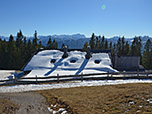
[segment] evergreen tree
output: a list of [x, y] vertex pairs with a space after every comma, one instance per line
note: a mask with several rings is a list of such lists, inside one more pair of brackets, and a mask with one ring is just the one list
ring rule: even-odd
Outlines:
[[95, 42], [96, 41], [95, 45], [95, 49], [99, 49], [100, 43], [99, 38], [97, 36], [96, 38]]
[[94, 33], [93, 33], [91, 38], [89, 42], [90, 47], [91, 49], [95, 49], [95, 37], [94, 39], [95, 35]]
[[23, 35], [21, 30], [18, 32], [17, 32], [16, 45], [17, 47], [21, 47], [22, 43], [23, 43], [22, 40], [24, 36]]
[[114, 56], [115, 56], [116, 52], [116, 45], [115, 42], [111, 50], [111, 55]]
[[120, 36], [117, 42], [117, 55], [121, 55], [121, 39]]
[[37, 31], [35, 29], [34, 38], [32, 43], [33, 47], [33, 49], [35, 52], [38, 48], [38, 44], [37, 43], [38, 39], [37, 35]]
[[4, 59], [8, 60], [7, 64], [6, 64], [8, 69], [15, 69], [18, 67], [16, 66], [17, 60], [17, 49], [14, 39], [12, 35], [10, 35], [8, 44], [8, 48], [7, 59], [6, 58]]
[[37, 37], [37, 31], [35, 30], [33, 42], [34, 47], [35, 46], [37, 46], [37, 42], [38, 38]]
[[57, 49], [55, 39], [54, 39], [52, 43], [52, 49]]
[[127, 55], [125, 52], [125, 40], [124, 35], [121, 40], [121, 53], [120, 51], [121, 55]]
[[0, 69], [1, 67], [1, 69], [5, 69], [8, 68], [7, 65], [8, 60], [7, 62], [8, 56], [8, 44], [5, 39], [1, 42], [1, 61], [0, 59], [1, 63]]
[[124, 50], [124, 55], [129, 55], [130, 49], [130, 47], [128, 41], [125, 43], [124, 49], [123, 52]]
[[52, 49], [52, 45], [51, 36], [48, 41], [47, 46], [48, 49]]
[[101, 49], [101, 36], [99, 34], [99, 49]]
[[63, 42], [61, 49], [64, 49], [65, 48], [65, 44]]
[[144, 51], [142, 59], [142, 63], [144, 67], [144, 68], [149, 69], [151, 69], [152, 68], [151, 64], [152, 56], [152, 52], [151, 54], [152, 50], [152, 41], [151, 43], [150, 39], [148, 39], [144, 48], [145, 51]]
[[104, 49], [105, 47], [105, 38], [106, 37], [102, 36], [101, 45], [101, 49]]
[[112, 42], [110, 42], [109, 47], [110, 51], [112, 48]]
[[105, 45], [104, 49], [108, 49], [108, 41], [106, 39], [105, 44]]
[[134, 40], [133, 41], [131, 46], [130, 55], [135, 56], [141, 56], [141, 40], [135, 36]]
[[88, 42], [85, 42], [84, 47], [83, 45], [83, 50], [86, 50], [89, 45]]

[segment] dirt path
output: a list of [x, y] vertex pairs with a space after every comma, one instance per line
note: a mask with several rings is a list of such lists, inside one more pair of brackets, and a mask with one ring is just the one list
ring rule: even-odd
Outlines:
[[45, 103], [45, 98], [38, 93], [34, 92], [24, 92], [20, 93], [0, 93], [0, 99], [7, 99], [18, 105], [19, 105], [19, 110], [17, 110], [16, 114], [50, 114], [50, 111], [49, 113], [48, 108], [46, 104]]

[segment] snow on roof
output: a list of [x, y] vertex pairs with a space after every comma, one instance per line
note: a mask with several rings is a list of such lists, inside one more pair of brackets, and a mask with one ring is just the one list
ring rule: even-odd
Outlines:
[[[24, 71], [31, 70], [32, 70], [27, 76], [31, 77], [36, 75], [41, 77], [44, 76], [49, 76], [53, 75], [54, 76], [58, 74], [61, 75], [75, 75], [83, 73], [83, 74], [90, 73], [101, 73], [109, 71], [112, 72], [116, 72], [116, 70], [111, 67], [111, 61], [108, 54], [106, 53], [94, 53], [92, 54], [92, 58], [88, 59], [85, 59], [85, 56], [86, 52], [76, 51], [74, 51], [68, 52], [68, 57], [63, 59], [62, 57], [63, 53], [62, 51], [56, 50], [43, 50], [45, 51], [40, 51], [36, 56], [35, 54], [29, 63], [28, 63], [24, 69]], [[99, 64], [98, 64], [94, 62], [95, 60], [99, 61]]]

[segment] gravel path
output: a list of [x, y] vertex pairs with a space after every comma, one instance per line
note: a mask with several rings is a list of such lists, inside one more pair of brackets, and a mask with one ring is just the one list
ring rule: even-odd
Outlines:
[[50, 111], [49, 113], [48, 108], [46, 104], [45, 103], [45, 98], [38, 93], [34, 92], [24, 92], [20, 93], [0, 93], [0, 99], [7, 99], [18, 105], [19, 105], [19, 110], [17, 110], [16, 114], [50, 114]]

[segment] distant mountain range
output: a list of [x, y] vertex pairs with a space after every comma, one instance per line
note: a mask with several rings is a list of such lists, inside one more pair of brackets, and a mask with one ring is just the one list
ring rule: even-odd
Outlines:
[[[90, 38], [87, 38], [85, 35], [81, 34], [75, 34], [71, 35], [54, 35], [42, 36], [38, 36], [39, 39], [42, 43], [42, 45], [46, 46], [49, 39], [51, 37], [52, 40], [56, 39], [55, 40], [57, 43], [58, 41], [58, 48], [61, 48], [62, 44], [64, 43], [64, 44], [69, 46], [70, 49], [81, 49], [83, 46], [85, 42], [89, 42]], [[146, 36], [141, 36], [142, 44], [145, 45], [146, 41], [149, 39], [151, 39], [152, 42], [152, 37]], [[116, 43], [119, 37], [118, 36], [114, 36], [116, 37], [108, 38], [106, 39], [110, 42], [111, 41], [114, 43]], [[126, 38], [124, 39], [129, 42], [130, 45], [133, 40], [133, 38]], [[5, 39], [7, 42], [9, 38], [8, 37], [0, 36], [0, 37], [3, 41]], [[27, 37], [27, 40], [31, 39], [29, 40], [31, 40], [34, 38], [32, 37]], [[13, 38], [16, 39], [16, 36]]]

